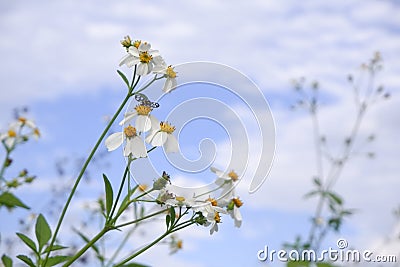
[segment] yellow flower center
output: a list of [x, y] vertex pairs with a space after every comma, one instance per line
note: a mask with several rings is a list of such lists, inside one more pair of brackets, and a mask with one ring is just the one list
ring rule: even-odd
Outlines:
[[136, 128], [129, 125], [129, 127], [128, 125], [125, 129], [124, 127], [124, 133], [127, 138], [135, 137], [137, 134]]
[[206, 200], [210, 202], [212, 206], [217, 206], [217, 204], [218, 204], [216, 199], [212, 198], [209, 198]]
[[146, 184], [142, 184], [138, 186], [138, 189], [143, 192], [145, 192], [147, 190], [148, 186]]
[[182, 249], [183, 245], [183, 244], [182, 240], [178, 240], [176, 244], [176, 246], [178, 249]]
[[233, 181], [237, 181], [238, 179], [238, 175], [233, 171], [232, 171], [228, 173], [228, 175], [232, 180]]
[[27, 120], [27, 119], [23, 117], [19, 117], [18, 120], [20, 122], [23, 124], [25, 124]]
[[134, 47], [138, 49], [141, 43], [141, 41], [140, 40], [136, 40], [133, 44]]
[[161, 122], [160, 124], [160, 128], [162, 132], [165, 132], [169, 134], [173, 133], [175, 131], [175, 127], [166, 122]]
[[221, 218], [220, 217], [219, 212], [215, 212], [214, 217], [214, 219], [216, 223], [220, 223], [221, 222]]
[[137, 105], [135, 108], [136, 112], [137, 110], [138, 115], [148, 115], [152, 110], [152, 108], [148, 106], [142, 105]]
[[176, 196], [175, 198], [178, 202], [182, 202], [185, 201], [185, 198], [181, 196]]
[[35, 128], [33, 132], [35, 136], [40, 137], [41, 133], [40, 135], [40, 132], [38, 128]]
[[16, 133], [14, 130], [9, 130], [8, 132], [8, 136], [11, 137], [16, 137], [17, 134]]
[[166, 75], [170, 78], [176, 78], [177, 74], [172, 67], [173, 66], [168, 66], [166, 70]]
[[243, 204], [243, 202], [238, 198], [233, 198], [232, 200], [236, 207], [238, 207], [238, 208], [242, 206]]
[[141, 52], [139, 56], [140, 61], [143, 63], [148, 63], [152, 60], [152, 56], [147, 53], [149, 52], [145, 51], [143, 52]]

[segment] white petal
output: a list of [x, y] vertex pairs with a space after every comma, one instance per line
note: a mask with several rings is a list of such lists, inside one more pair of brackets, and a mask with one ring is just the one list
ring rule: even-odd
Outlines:
[[159, 51], [157, 50], [149, 50], [148, 53], [154, 58], [155, 57], [159, 57], [160, 55]]
[[145, 140], [147, 143], [151, 143], [152, 139], [154, 138], [155, 134], [157, 134], [159, 130], [155, 129], [157, 130], [152, 130], [148, 136], [147, 136]]
[[223, 177], [224, 175], [224, 173], [220, 170], [214, 167], [210, 167], [210, 170], [215, 173], [218, 177]]
[[26, 120], [25, 125], [32, 129], [35, 129], [36, 128], [36, 124], [32, 121], [30, 120]]
[[158, 119], [152, 115], [148, 116], [150, 117], [151, 123], [151, 127], [153, 131], [156, 131], [160, 130], [160, 123]]
[[234, 214], [233, 214], [235, 221], [235, 225], [236, 227], [240, 227], [242, 222], [242, 218], [239, 208], [235, 207], [234, 208], [234, 212], [233, 210]]
[[130, 46], [128, 50], [129, 54], [137, 58], [139, 58], [140, 54], [138, 49], [135, 47], [134, 46]]
[[108, 150], [108, 151], [112, 151], [118, 148], [123, 142], [123, 133], [121, 132], [117, 132], [107, 137], [106, 141], [105, 139], [105, 144]]
[[148, 74], [151, 71], [149, 71], [151, 64], [148, 63], [144, 63], [140, 62], [137, 67], [137, 75], [143, 76]]
[[128, 112], [124, 115], [124, 119], [118, 124], [122, 126], [123, 125], [127, 122], [128, 122], [133, 119], [133, 117], [137, 115], [137, 112], [135, 111], [133, 112]]
[[17, 141], [17, 139], [13, 137], [10, 137], [5, 140], [5, 145], [8, 147], [6, 148], [11, 148]]
[[164, 148], [167, 153], [179, 152], [179, 145], [177, 140], [175, 136], [171, 134], [169, 134], [168, 133], [166, 142], [164, 144]]
[[138, 115], [135, 125], [136, 129], [140, 132], [146, 132], [150, 130], [151, 128], [151, 118], [150, 120], [149, 116], [143, 115]]
[[164, 69], [164, 71], [166, 71], [167, 65], [163, 58], [160, 56], [153, 56], [153, 60], [152, 60], [154, 64], [158, 67], [160, 67]]
[[151, 48], [151, 44], [147, 42], [142, 42], [139, 46], [138, 50], [141, 52], [143, 52], [147, 51]]
[[142, 139], [138, 136], [132, 138], [131, 142], [132, 150], [132, 155], [137, 158], [143, 157], [147, 157], [147, 150], [145, 145]]
[[162, 146], [166, 142], [168, 133], [164, 132], [158, 131], [153, 137], [151, 141], [151, 145], [156, 146]]

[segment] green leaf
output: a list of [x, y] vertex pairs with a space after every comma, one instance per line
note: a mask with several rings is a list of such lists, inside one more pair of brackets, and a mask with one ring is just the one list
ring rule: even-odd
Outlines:
[[50, 250], [50, 247], [48, 247], [44, 250], [42, 254], [48, 253], [50, 251], [55, 251], [64, 249], [69, 248], [64, 246], [58, 245], [53, 245]]
[[316, 267], [337, 267], [337, 265], [335, 265], [328, 263], [323, 262], [315, 264], [318, 266]]
[[305, 197], [303, 198], [307, 198], [306, 199], [316, 195], [321, 192], [317, 190], [313, 191], [311, 191], [303, 196]]
[[57, 255], [59, 256], [49, 257], [45, 266], [48, 267], [53, 266], [62, 262], [66, 261], [69, 257], [70, 256], [65, 256]]
[[168, 213], [168, 215], [166, 215], [166, 223], [167, 229], [169, 229], [170, 221], [171, 221], [171, 217]]
[[129, 89], [130, 87], [129, 82], [127, 78], [124, 74], [125, 73], [120, 72], [122, 71], [117, 70], [118, 73], [121, 77]]
[[14, 195], [8, 192], [5, 192], [0, 195], [0, 208], [1, 206], [5, 206], [8, 208], [12, 208], [19, 207], [27, 209], [31, 209], [27, 206], [20, 200]]
[[322, 184], [320, 179], [318, 177], [314, 177], [313, 182], [317, 187], [321, 187]]
[[123, 267], [150, 267], [149, 265], [145, 265], [137, 263], [130, 263], [128, 264], [120, 266]]
[[170, 211], [171, 221], [171, 227], [174, 223], [176, 218], [175, 208], [173, 207], [171, 207], [169, 213]]
[[19, 255], [16, 257], [25, 263], [29, 266], [31, 267], [35, 267], [35, 264], [33, 262], [28, 256], [24, 255]]
[[21, 233], [16, 233], [17, 236], [30, 248], [37, 254], [37, 249], [36, 245], [33, 240], [32, 240], [28, 237], [25, 235]]
[[[83, 234], [83, 233], [78, 230], [74, 228], [73, 227], [73, 231], [79, 235], [86, 243], [89, 243], [90, 241], [90, 239]], [[100, 252], [98, 248], [94, 243], [91, 247], [95, 252], [98, 257], [99, 257], [99, 255], [101, 256]]]
[[106, 217], [108, 218], [110, 214], [112, 208], [113, 202], [113, 190], [110, 182], [105, 174], [103, 174], [104, 183], [105, 185], [106, 203]]
[[338, 195], [332, 192], [328, 192], [328, 195], [332, 201], [336, 202], [338, 205], [342, 205], [343, 203], [343, 202], [342, 198]]
[[46, 220], [42, 214], [40, 214], [37, 219], [36, 224], [35, 230], [36, 236], [39, 246], [39, 251], [40, 253], [42, 249], [45, 244], [50, 240], [51, 236], [51, 230]]
[[13, 264], [12, 259], [4, 254], [3, 253], [2, 259], [1, 257], [3, 265], [6, 267], [12, 267]]

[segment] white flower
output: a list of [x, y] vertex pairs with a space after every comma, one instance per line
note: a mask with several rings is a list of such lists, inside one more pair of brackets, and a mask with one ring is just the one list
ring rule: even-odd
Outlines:
[[150, 44], [146, 42], [137, 41], [127, 49], [128, 54], [122, 58], [119, 65], [121, 66], [124, 65], [131, 67], [137, 64], [137, 70], [136, 74], [141, 76], [149, 74], [153, 69], [154, 66], [159, 64], [163, 61], [160, 56], [158, 50], [152, 50]]
[[168, 153], [175, 152], [179, 151], [179, 147], [178, 142], [174, 135], [171, 134], [175, 131], [175, 127], [166, 122], [161, 122], [156, 129], [154, 129], [146, 139], [146, 142], [151, 144], [153, 146], [163, 146], [166, 152]]
[[129, 125], [125, 128], [124, 128], [123, 132], [119, 132], [112, 134], [105, 140], [105, 144], [108, 150], [108, 151], [112, 151], [116, 149], [123, 143], [124, 139], [126, 139], [126, 143], [124, 149], [124, 156], [128, 156], [132, 154], [133, 157], [138, 158], [147, 156], [147, 151], [144, 143], [141, 138], [137, 134], [136, 128]]
[[175, 89], [177, 85], [176, 76], [177, 78], [177, 73], [176, 73], [171, 65], [170, 66], [162, 65], [157, 66], [159, 67], [155, 67], [153, 71], [156, 73], [160, 73], [165, 75], [163, 76], [166, 77], [166, 80], [164, 84], [163, 91], [166, 93], [170, 92], [174, 89]]
[[235, 224], [236, 227], [240, 227], [242, 223], [242, 216], [239, 208], [243, 205], [243, 203], [240, 199], [235, 197], [236, 198], [233, 198], [227, 208], [228, 210], [228, 212], [234, 220]]
[[6, 133], [2, 133], [0, 136], [1, 143], [2, 141], [8, 149], [11, 149], [16, 143], [16, 142], [20, 141], [21, 138], [17, 135], [17, 132], [15, 128], [10, 127], [10, 128]]
[[232, 198], [234, 193], [233, 191], [234, 187], [234, 183], [239, 180], [239, 177], [237, 173], [233, 171], [233, 170], [228, 173], [225, 173], [218, 169], [214, 167], [212, 167], [209, 169], [217, 175], [217, 179], [215, 180], [215, 184], [223, 189], [221, 193], [221, 197], [226, 198]]
[[135, 128], [136, 128], [138, 132], [146, 132], [150, 130], [151, 129], [155, 129], [159, 127], [159, 121], [152, 115], [149, 113], [153, 110], [150, 106], [144, 105], [138, 105], [135, 107], [135, 111], [126, 113], [124, 119], [118, 125], [122, 125], [130, 121], [136, 116], [137, 116], [135, 124]]

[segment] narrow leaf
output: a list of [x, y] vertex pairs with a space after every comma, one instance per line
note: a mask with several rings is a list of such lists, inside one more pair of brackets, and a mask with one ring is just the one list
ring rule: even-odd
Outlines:
[[[90, 241], [90, 239], [83, 234], [83, 233], [78, 230], [74, 228], [73, 231], [77, 233], [86, 243], [89, 243]], [[94, 243], [91, 247], [96, 253], [97, 256], [101, 255], [99, 250], [97, 246]]]
[[48, 267], [53, 266], [62, 262], [66, 261], [69, 257], [70, 256], [65, 256], [57, 255], [59, 256], [49, 257], [45, 266]]
[[175, 208], [173, 207], [170, 208], [171, 222], [171, 227], [174, 223], [176, 218]]
[[166, 215], [166, 223], [167, 229], [169, 229], [170, 221], [171, 221], [171, 217], [168, 213], [168, 215]]
[[292, 261], [288, 262], [286, 266], [289, 267], [309, 267], [310, 265], [310, 263], [305, 261]]
[[108, 179], [106, 175], [104, 173], [103, 176], [105, 186], [106, 202], [106, 218], [107, 216], [107, 219], [110, 214], [112, 208], [113, 202], [113, 190], [111, 184]]
[[309, 198], [318, 194], [320, 191], [311, 191], [306, 194], [304, 196], [305, 199]]
[[28, 256], [24, 255], [19, 255], [16, 257], [25, 263], [29, 266], [31, 267], [35, 267], [35, 264], [33, 262]]
[[328, 195], [331, 199], [332, 200], [338, 204], [338, 205], [342, 205], [343, 201], [341, 197], [338, 195], [332, 192], [328, 192]]
[[0, 207], [3, 205], [9, 208], [22, 207], [20, 208], [31, 209], [27, 206], [13, 194], [8, 192], [5, 192], [0, 195]]
[[25, 235], [21, 233], [16, 233], [17, 236], [30, 248], [36, 253], [38, 253], [37, 250], [36, 244], [35, 244], [33, 240], [32, 240], [28, 237]]
[[50, 247], [48, 247], [44, 250], [42, 254], [48, 253], [50, 251], [55, 251], [64, 249], [69, 248], [64, 246], [58, 245], [53, 245], [50, 250]]
[[35, 230], [36, 236], [39, 246], [39, 251], [40, 253], [42, 249], [45, 244], [50, 240], [51, 236], [51, 230], [46, 220], [42, 214], [40, 214], [37, 219], [36, 224]]
[[125, 73], [120, 72], [122, 71], [117, 70], [118, 73], [121, 77], [129, 89], [130, 87], [129, 82], [127, 78], [124, 74]]
[[2, 259], [1, 257], [3, 265], [6, 267], [12, 267], [13, 264], [12, 259], [4, 254], [3, 253]]

